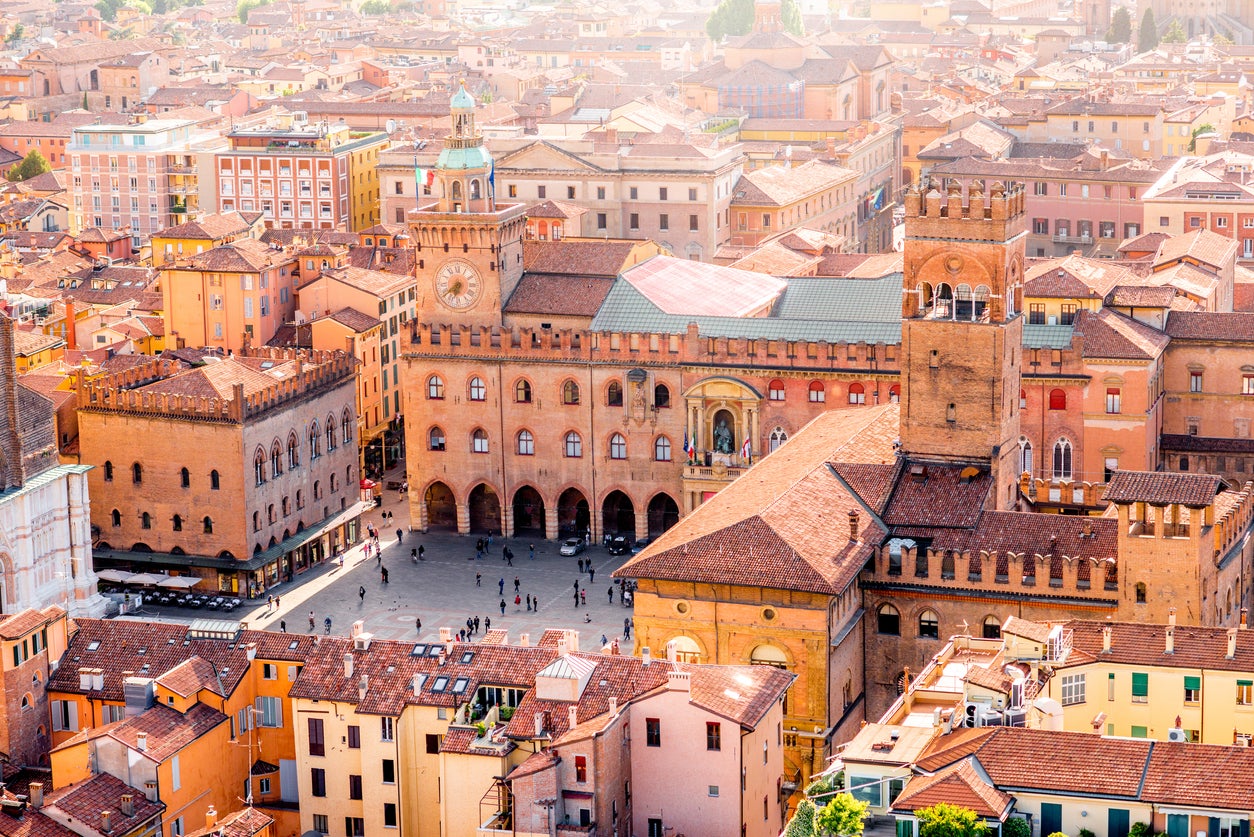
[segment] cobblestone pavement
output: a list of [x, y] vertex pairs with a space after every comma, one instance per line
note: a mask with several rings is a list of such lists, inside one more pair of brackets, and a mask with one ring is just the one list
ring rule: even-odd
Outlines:
[[[506, 628], [513, 643], [525, 632], [534, 644], [546, 628], [573, 628], [580, 632], [580, 650], [598, 650], [601, 637], [619, 640], [622, 653], [631, 654], [634, 641], [623, 639], [624, 621], [633, 611], [623, 607], [611, 575], [629, 556], [612, 556], [601, 546], [592, 546], [577, 558], [558, 555], [560, 543], [528, 538], [495, 539], [483, 560], [474, 560], [477, 536], [408, 532], [408, 503], [394, 491], [388, 491], [382, 506], [363, 515], [363, 531], [368, 521], [378, 528], [388, 583], [381, 582], [380, 566], [373, 555], [367, 559], [361, 544], [348, 551], [342, 569], [330, 562], [289, 583], [273, 588], [280, 606], [271, 609], [264, 599], [253, 608], [220, 615], [212, 611], [189, 611], [176, 608], [147, 608], [143, 617], [188, 621], [199, 618], [223, 618], [247, 621], [251, 628], [279, 629], [282, 621], [290, 633], [309, 633], [309, 612], [314, 612], [315, 630], [322, 634], [326, 617], [331, 616], [333, 635], [347, 635], [354, 621], [363, 619], [365, 629], [381, 639], [436, 640], [440, 627], [464, 628], [467, 617], [481, 617], [480, 637], [489, 617], [493, 628]], [[578, 572], [578, 558], [591, 559], [594, 577]], [[576, 580], [586, 595], [586, 602], [575, 607], [573, 597]], [[514, 551], [513, 566], [507, 566], [501, 555], [506, 544]], [[410, 551], [424, 545], [424, 560], [414, 564]], [[538, 611], [527, 611], [525, 601], [529, 594], [538, 602]], [[403, 478], [400, 468], [387, 474], [385, 480]], [[530, 545], [535, 544], [535, 560], [528, 559]], [[403, 528], [403, 540], [398, 542], [396, 528]], [[514, 605], [515, 594], [523, 597], [523, 604]], [[482, 575], [481, 586], [476, 587], [476, 572]], [[502, 599], [507, 603], [503, 616], [499, 605]], [[515, 576], [520, 582], [518, 594], [514, 590]], [[422, 619], [421, 633], [416, 628], [416, 619]], [[384, 519], [383, 512], [393, 513], [393, 519]], [[614, 587], [613, 603], [607, 592]]]

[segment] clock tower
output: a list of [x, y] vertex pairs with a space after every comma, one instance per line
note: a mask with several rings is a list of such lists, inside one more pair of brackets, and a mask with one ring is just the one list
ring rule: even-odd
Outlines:
[[408, 221], [417, 252], [420, 301], [418, 315], [424, 321], [454, 325], [500, 325], [502, 307], [522, 276], [522, 242], [525, 230], [525, 206], [496, 203], [493, 160], [475, 123], [475, 101], [462, 86], [450, 101], [453, 129], [446, 138], [434, 172], [428, 175], [431, 197], [419, 197], [419, 207], [410, 213]]

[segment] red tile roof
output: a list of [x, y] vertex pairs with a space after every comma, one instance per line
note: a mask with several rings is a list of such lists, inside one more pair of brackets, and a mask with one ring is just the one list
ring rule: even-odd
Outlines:
[[[1173, 654], [1166, 654], [1166, 625], [1117, 622], [1077, 621], [1065, 623], [1072, 632], [1072, 649], [1086, 654], [1083, 658], [1065, 661], [1064, 665], [1085, 664], [1097, 658], [1105, 663], [1199, 670], [1204, 669], [1244, 672], [1254, 672], [1254, 631], [1237, 631], [1236, 652], [1232, 658], [1227, 657], [1227, 628], [1177, 625], [1174, 630]], [[1110, 652], [1103, 652], [1103, 630], [1107, 626], [1112, 631]]]
[[18, 639], [64, 615], [64, 611], [59, 607], [54, 605], [41, 610], [29, 608], [14, 614], [0, 618], [0, 637], [7, 640]]
[[1167, 317], [1166, 334], [1173, 339], [1232, 341], [1250, 342], [1254, 340], [1254, 313], [1241, 312], [1227, 313], [1174, 311]]
[[964, 760], [933, 775], [916, 776], [911, 779], [892, 805], [893, 810], [912, 812], [939, 803], [955, 804], [971, 810], [981, 817], [1002, 819], [1014, 803], [1013, 797], [991, 786], [973, 766], [969, 760]]
[[145, 757], [160, 763], [174, 756], [193, 741], [228, 720], [228, 716], [204, 703], [196, 703], [185, 714], [162, 704], [156, 704], [138, 715], [109, 726], [105, 734], [135, 750], [139, 750], [139, 734], [147, 733], [146, 748], [141, 751]]
[[223, 837], [252, 837], [274, 822], [273, 818], [259, 809], [248, 807], [224, 816], [219, 816], [216, 825], [188, 833], [187, 837], [209, 837], [209, 835], [219, 835]]
[[978, 470], [975, 475], [965, 480], [962, 475], [968, 466], [906, 460], [883, 516], [884, 522], [890, 526], [961, 528], [971, 528], [975, 526], [990, 489], [991, 479], [987, 470]]
[[507, 313], [519, 313], [593, 318], [614, 285], [614, 280], [609, 278], [525, 273], [504, 307]]
[[1254, 772], [1254, 749], [1243, 747], [1210, 746], [1170, 742], [1156, 742], [1144, 775], [1142, 799], [1162, 805], [1179, 805], [1191, 808], [1209, 807], [1246, 812], [1254, 810], [1254, 784], [1247, 780]]
[[[102, 811], [110, 812], [111, 833], [126, 834], [157, 817], [166, 809], [164, 803], [151, 801], [141, 792], [129, 786], [121, 780], [107, 773], [100, 773], [84, 781], [65, 787], [45, 796], [45, 809], [55, 809], [95, 832], [102, 833], [103, 822], [101, 816]], [[125, 794], [132, 795], [132, 816], [125, 816], [121, 810], [121, 797]]]
[[1222, 485], [1221, 479], [1215, 475], [1154, 472], [1116, 471], [1109, 480], [1103, 499], [1109, 502], [1120, 503], [1146, 502], [1155, 505], [1180, 504], [1195, 508], [1201, 508], [1212, 504]]
[[1073, 341], [1080, 341], [1080, 347], [1084, 357], [1099, 358], [1148, 360], [1159, 356], [1170, 341], [1162, 332], [1113, 310], [1104, 308], [1097, 312], [1082, 310], [1077, 313], [1073, 326]]

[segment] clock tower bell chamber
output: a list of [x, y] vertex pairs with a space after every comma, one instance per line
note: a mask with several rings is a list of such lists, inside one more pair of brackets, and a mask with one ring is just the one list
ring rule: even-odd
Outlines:
[[526, 218], [524, 204], [496, 202], [493, 160], [475, 120], [475, 102], [463, 85], [451, 99], [452, 132], [446, 137], [434, 171], [424, 178], [428, 186], [407, 218], [418, 259], [419, 318], [434, 325], [501, 326], [501, 309], [523, 274], [522, 249]]

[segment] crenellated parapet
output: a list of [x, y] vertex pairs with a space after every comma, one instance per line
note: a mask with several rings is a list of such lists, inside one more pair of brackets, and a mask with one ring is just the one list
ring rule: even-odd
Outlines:
[[[215, 397], [189, 394], [181, 379], [198, 371], [164, 359], [159, 359], [90, 381], [80, 381], [79, 410], [109, 412], [196, 421], [238, 423], [321, 393], [354, 378], [358, 361], [348, 353], [263, 347], [247, 350], [236, 357], [273, 361], [271, 368], [282, 373], [270, 385], [246, 393], [243, 381], [233, 383], [230, 396]], [[235, 358], [213, 359], [209, 363], [233, 363]], [[169, 389], [159, 386], [164, 381]]]
[[905, 213], [908, 235], [914, 236], [975, 241], [1004, 242], [1026, 229], [1025, 201], [1026, 193], [1022, 183], [1005, 184], [996, 180], [986, 189], [982, 181], [972, 182], [966, 192], [958, 181], [950, 181], [946, 190], [933, 180], [921, 185], [912, 185], [907, 191], [904, 199]]
[[1232, 499], [1236, 501], [1219, 513], [1215, 520], [1213, 530], [1216, 563], [1223, 562], [1231, 550], [1243, 542], [1246, 534], [1254, 522], [1254, 482], [1246, 481]]

